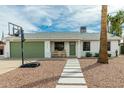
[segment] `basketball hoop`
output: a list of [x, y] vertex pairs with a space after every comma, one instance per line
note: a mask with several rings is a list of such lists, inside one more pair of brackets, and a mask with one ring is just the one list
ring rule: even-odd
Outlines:
[[24, 31], [22, 27], [18, 25], [14, 24], [10, 22], [8, 22], [8, 32], [9, 30], [8, 35], [18, 37], [22, 38], [21, 39], [21, 43], [20, 41], [21, 45], [21, 51], [22, 57], [21, 55], [22, 59], [22, 66], [24, 63], [24, 57], [23, 52], [24, 52], [23, 48], [24, 38]]

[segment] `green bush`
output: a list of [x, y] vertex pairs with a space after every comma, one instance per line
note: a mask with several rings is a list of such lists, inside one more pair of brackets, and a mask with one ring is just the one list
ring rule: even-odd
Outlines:
[[[99, 53], [95, 53], [95, 56], [93, 57], [99, 57]], [[108, 57], [111, 57], [111, 54], [108, 54]]]
[[86, 57], [92, 57], [92, 54], [90, 52], [86, 52]]
[[111, 54], [108, 54], [108, 57], [111, 57]]
[[99, 53], [95, 53], [95, 56], [93, 57], [99, 57]]

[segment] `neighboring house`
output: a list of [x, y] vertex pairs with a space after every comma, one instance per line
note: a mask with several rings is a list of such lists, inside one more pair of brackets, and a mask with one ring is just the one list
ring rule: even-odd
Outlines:
[[[95, 53], [99, 53], [100, 35], [99, 33], [88, 33], [84, 31], [81, 30], [80, 32], [47, 32], [33, 33], [29, 33], [25, 34], [24, 52], [24, 56], [27, 58], [43, 58], [60, 57], [79, 57], [77, 58], [85, 57], [86, 53], [87, 52], [91, 52], [93, 55], [94, 57]], [[5, 55], [4, 56], [8, 58], [17, 58], [21, 57], [21, 53], [20, 38], [18, 37], [10, 36], [5, 38], [6, 45], [5, 46], [5, 52], [4, 50]], [[117, 50], [119, 55], [120, 51], [119, 46], [120, 40], [122, 38], [120, 38], [116, 36], [111, 35], [113, 34], [108, 34], [108, 53], [112, 53], [110, 54], [114, 57], [116, 55], [115, 51]]]

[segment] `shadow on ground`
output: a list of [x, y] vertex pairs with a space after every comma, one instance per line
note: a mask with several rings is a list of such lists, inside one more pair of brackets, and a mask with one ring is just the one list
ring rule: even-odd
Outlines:
[[29, 83], [24, 85], [20, 86], [20, 88], [33, 88], [34, 86], [34, 88], [38, 86], [39, 87], [44, 87], [43, 84], [50, 83], [48, 82], [54, 81], [56, 84], [58, 80], [59, 80], [60, 76], [54, 76], [56, 77], [51, 77], [44, 79], [39, 80], [32, 82]]
[[104, 65], [105, 64], [97, 63], [98, 62], [95, 63], [90, 65], [80, 69], [82, 69], [82, 73], [83, 72], [90, 70], [99, 66]]

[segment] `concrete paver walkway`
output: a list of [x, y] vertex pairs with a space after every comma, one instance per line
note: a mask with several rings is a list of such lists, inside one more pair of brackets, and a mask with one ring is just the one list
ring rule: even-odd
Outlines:
[[84, 78], [83, 73], [81, 71], [80, 65], [78, 59], [68, 59], [66, 64], [64, 68], [60, 78], [57, 84], [56, 88], [87, 88], [85, 79]]

